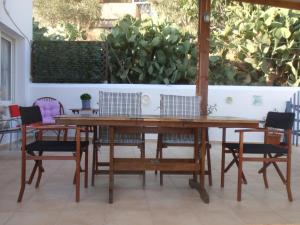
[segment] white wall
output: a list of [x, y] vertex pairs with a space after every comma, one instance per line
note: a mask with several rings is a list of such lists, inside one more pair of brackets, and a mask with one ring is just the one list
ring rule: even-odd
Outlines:
[[[143, 96], [148, 95], [150, 102], [143, 102], [143, 114], [159, 114], [159, 99], [161, 93], [167, 94], [186, 95], [194, 95], [195, 91], [195, 85], [141, 85], [107, 84], [30, 84], [29, 87], [30, 93], [29, 104], [32, 104], [38, 97], [48, 96], [56, 98], [63, 103], [66, 113], [71, 114], [70, 108], [81, 108], [81, 102], [79, 96], [86, 91], [92, 95], [92, 107], [97, 108], [98, 94], [99, 90], [108, 91], [131, 92], [142, 92]], [[293, 93], [299, 90], [299, 88], [275, 87], [226, 86], [209, 86], [209, 97], [208, 101], [210, 105], [217, 104], [217, 111], [212, 114], [215, 116], [232, 116], [255, 119], [263, 119], [267, 112], [271, 110], [284, 111], [285, 107], [285, 102], [289, 100]], [[221, 134], [220, 129], [210, 129], [210, 136], [211, 140], [221, 140]], [[228, 139], [232, 140], [236, 140], [237, 136], [231, 129], [228, 134]], [[250, 140], [261, 140], [261, 136], [254, 135], [248, 138]], [[260, 96], [262, 101], [255, 104], [253, 104], [254, 100], [258, 98], [253, 96]], [[226, 103], [226, 97], [232, 97], [232, 103], [230, 104]], [[144, 96], [143, 100], [147, 100]]]
[[15, 102], [25, 103], [28, 96], [28, 90], [25, 88], [28, 87], [30, 75], [30, 45], [28, 41], [24, 38], [23, 33], [30, 41], [32, 38], [32, 0], [6, 0], [6, 7], [8, 11], [10, 16], [18, 27], [20, 28], [23, 34], [18, 30], [4, 10], [4, 0], [0, 0], [0, 31], [8, 35], [14, 40], [15, 44], [15, 65], [14, 69], [15, 75], [15, 91], [16, 89], [15, 98]]

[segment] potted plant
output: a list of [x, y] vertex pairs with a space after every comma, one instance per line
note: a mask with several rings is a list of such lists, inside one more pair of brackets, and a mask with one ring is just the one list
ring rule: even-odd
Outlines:
[[91, 95], [87, 93], [83, 93], [80, 97], [80, 98], [82, 102], [82, 109], [91, 109], [91, 105], [90, 101], [91, 99]]

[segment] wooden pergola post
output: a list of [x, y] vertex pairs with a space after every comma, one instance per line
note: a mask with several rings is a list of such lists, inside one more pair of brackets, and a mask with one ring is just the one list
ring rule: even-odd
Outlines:
[[[197, 70], [196, 91], [196, 95], [201, 96], [201, 115], [207, 115], [208, 95], [208, 82], [209, 60], [209, 47], [210, 25], [209, 18], [210, 16], [211, 0], [198, 0], [198, 16], [199, 14], [198, 23], [198, 61]], [[245, 2], [253, 4], [261, 4], [276, 7], [280, 7], [292, 9], [300, 10], [300, 0], [234, 0], [240, 2]]]
[[210, 7], [211, 3], [210, 0], [199, 0], [199, 5], [198, 9], [199, 11], [198, 16], [199, 14], [198, 33], [198, 61], [197, 70], [196, 91], [196, 95], [201, 96], [201, 115], [207, 115], [208, 93], [208, 81], [209, 59], [209, 44], [210, 28], [210, 24], [209, 20], [210, 16]]

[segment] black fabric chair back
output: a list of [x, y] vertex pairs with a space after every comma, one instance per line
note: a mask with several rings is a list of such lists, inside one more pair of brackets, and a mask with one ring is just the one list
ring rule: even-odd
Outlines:
[[41, 109], [37, 106], [32, 106], [30, 107], [20, 107], [20, 111], [21, 119], [23, 125], [27, 124], [31, 124], [35, 123], [42, 122], [42, 116], [40, 110]]
[[292, 129], [294, 121], [295, 115], [294, 113], [286, 112], [268, 112], [265, 126], [275, 128], [287, 130], [285, 129]]

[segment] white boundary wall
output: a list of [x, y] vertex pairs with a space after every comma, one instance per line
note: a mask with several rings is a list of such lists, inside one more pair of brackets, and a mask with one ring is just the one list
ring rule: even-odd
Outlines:
[[[97, 108], [98, 94], [99, 90], [106, 91], [133, 92], [143, 92], [143, 114], [159, 114], [159, 104], [160, 94], [195, 95], [195, 85], [146, 85], [114, 84], [30, 84], [28, 88], [30, 92], [27, 105], [32, 104], [37, 98], [45, 96], [54, 97], [63, 103], [66, 113], [71, 114], [70, 108], [81, 108], [80, 95], [85, 92], [92, 94], [92, 107]], [[232, 116], [262, 120], [267, 112], [275, 109], [278, 111], [284, 111], [285, 107], [285, 102], [300, 88], [284, 87], [269, 87], [247, 86], [209, 86], [209, 97], [208, 102], [212, 105], [217, 104], [217, 111], [211, 114], [217, 116]], [[210, 129], [210, 139], [214, 141], [221, 141], [221, 129]], [[237, 136], [231, 129], [228, 133], [228, 140], [237, 140]], [[262, 140], [262, 136], [258, 135], [248, 136], [248, 140], [255, 141]], [[148, 136], [148, 138], [154, 138], [154, 136]]]

